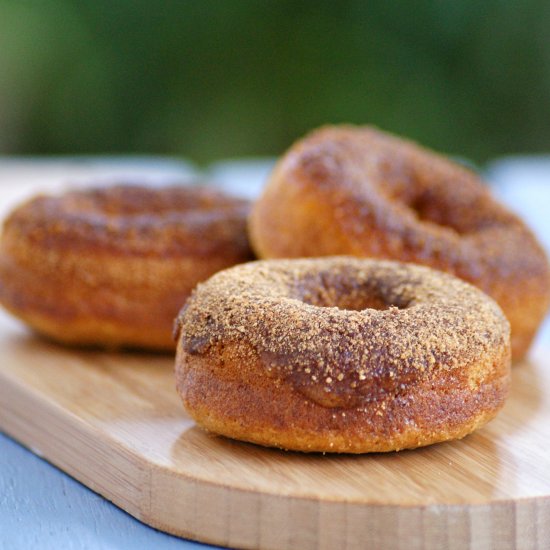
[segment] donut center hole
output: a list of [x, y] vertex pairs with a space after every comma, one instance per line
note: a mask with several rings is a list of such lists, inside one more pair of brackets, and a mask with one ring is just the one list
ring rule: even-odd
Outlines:
[[439, 204], [435, 201], [424, 196], [422, 195], [414, 198], [408, 205], [409, 208], [414, 211], [419, 220], [434, 223], [441, 226], [452, 227], [454, 230], [453, 224], [449, 222], [446, 217], [448, 210], [444, 205]]
[[384, 292], [374, 284], [357, 284], [353, 282], [332, 281], [328, 285], [326, 281], [322, 281], [317, 286], [308, 284], [301, 288], [300, 298], [304, 303], [318, 307], [335, 308], [348, 311], [360, 311], [368, 309], [385, 310], [392, 308], [405, 309], [409, 304], [399, 299], [394, 300], [388, 299]]
[[476, 229], [476, 212], [465, 212], [463, 208], [454, 207], [450, 207], [446, 198], [438, 195], [433, 193], [422, 193], [405, 201], [406, 206], [413, 211], [418, 220], [422, 222], [427, 222], [441, 227], [450, 229], [460, 234], [466, 234], [471, 232]]

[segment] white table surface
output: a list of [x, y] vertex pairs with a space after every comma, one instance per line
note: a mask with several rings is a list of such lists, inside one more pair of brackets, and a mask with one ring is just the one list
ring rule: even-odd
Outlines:
[[[0, 550], [56, 549], [133, 549], [199, 549], [212, 547], [166, 535], [141, 523], [0, 432]], [[145, 176], [154, 182], [180, 178], [187, 179], [197, 176], [198, 172], [189, 163], [167, 159], [72, 159], [69, 164], [52, 160], [0, 159], [0, 198], [2, 187], [11, 186], [13, 197], [23, 198], [38, 188], [57, 189], [64, 187], [69, 182], [79, 184], [89, 179], [109, 181], [124, 174]], [[505, 159], [488, 165], [487, 175], [499, 197], [528, 221], [550, 252], [550, 157], [524, 157]], [[219, 162], [206, 173], [206, 177], [243, 195], [253, 197], [261, 186], [271, 166], [272, 161], [255, 161]], [[539, 337], [550, 338], [550, 321], [548, 317]], [[0, 200], [0, 217], [12, 207], [13, 203]]]

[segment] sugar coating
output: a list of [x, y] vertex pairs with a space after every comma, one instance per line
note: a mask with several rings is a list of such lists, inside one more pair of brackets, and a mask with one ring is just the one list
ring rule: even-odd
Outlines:
[[411, 385], [431, 379], [440, 371], [456, 370], [459, 377], [461, 367], [470, 367], [508, 344], [510, 333], [509, 324], [494, 301], [472, 286], [444, 273], [412, 264], [345, 257], [331, 257], [322, 259], [268, 260], [239, 265], [219, 273], [198, 286], [177, 319], [176, 330], [182, 341], [182, 350], [191, 355], [207, 355], [229, 345], [243, 364], [259, 358], [266, 377], [289, 381], [295, 389], [311, 400], [326, 407], [354, 407], [406, 393]]
[[149, 187], [135, 184], [88, 188], [53, 196], [38, 195], [17, 207], [4, 222], [0, 242], [0, 303], [40, 333], [67, 344], [100, 346], [109, 348], [132, 347], [174, 351], [172, 332], [174, 318], [195, 285], [221, 269], [250, 260], [252, 256], [246, 233], [246, 217], [250, 203], [214, 190], [198, 186]]
[[187, 186], [176, 185], [157, 188], [129, 184], [106, 187], [92, 187], [55, 196], [37, 196], [17, 208], [5, 222], [4, 232], [18, 233], [33, 244], [50, 248], [59, 247], [64, 249], [81, 250], [92, 247], [98, 251], [139, 256], [178, 256], [184, 254], [205, 255], [237, 253], [247, 259], [251, 258], [245, 227], [245, 219], [251, 205], [248, 201], [227, 195], [217, 190], [201, 186]]
[[259, 258], [290, 258], [347, 255], [412, 262], [450, 273], [476, 286], [491, 296], [501, 307], [512, 327], [512, 350], [515, 358], [521, 358], [527, 351], [535, 333], [550, 308], [550, 264], [542, 247], [524, 222], [494, 199], [477, 174], [436, 153], [372, 127], [328, 126], [315, 130], [294, 144], [278, 162], [260, 197], [254, 204], [249, 223], [252, 246]]

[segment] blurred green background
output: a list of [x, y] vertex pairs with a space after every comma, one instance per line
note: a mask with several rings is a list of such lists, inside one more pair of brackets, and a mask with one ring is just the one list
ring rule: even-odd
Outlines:
[[277, 155], [308, 130], [328, 122], [370, 123], [410, 137], [439, 150], [480, 161], [507, 153], [548, 152], [550, 140], [550, 1], [522, 0], [309, 1], [71, 0], [0, 0], [0, 154], [162, 153], [186, 156], [200, 163], [232, 156]]

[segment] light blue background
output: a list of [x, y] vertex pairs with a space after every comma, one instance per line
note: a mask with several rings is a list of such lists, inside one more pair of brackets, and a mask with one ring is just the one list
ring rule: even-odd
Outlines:
[[0, 434], [0, 549], [5, 550], [81, 550], [85, 549], [126, 550], [152, 549], [157, 550], [197, 550], [214, 547], [172, 537], [144, 525], [48, 463], [34, 455], [6, 436]]

